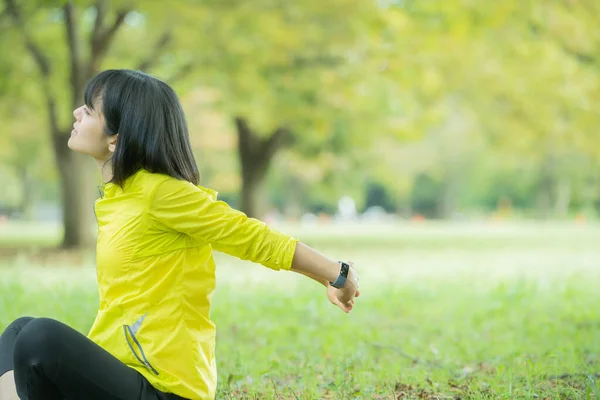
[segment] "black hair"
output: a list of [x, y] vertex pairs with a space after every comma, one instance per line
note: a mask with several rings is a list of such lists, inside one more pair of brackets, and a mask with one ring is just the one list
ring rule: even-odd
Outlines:
[[110, 136], [119, 134], [114, 154], [112, 158], [112, 182], [122, 187], [127, 179], [141, 169], [145, 169], [150, 172], [165, 174], [181, 180], [185, 180], [197, 185], [199, 184], [199, 171], [192, 152], [186, 119], [178, 97], [172, 88], [164, 82], [143, 72], [123, 69], [103, 71], [95, 76], [87, 83], [84, 93], [85, 104], [92, 109], [101, 104], [101, 111], [105, 119], [105, 133]]

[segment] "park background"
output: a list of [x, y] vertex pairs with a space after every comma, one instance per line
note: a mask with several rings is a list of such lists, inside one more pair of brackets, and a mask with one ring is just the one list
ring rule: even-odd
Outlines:
[[504, 0], [493, 2], [470, 0], [301, 0], [106, 1], [1, 0], [0, 9], [0, 328], [24, 314], [57, 318], [87, 332], [97, 309], [94, 263], [95, 222], [92, 204], [98, 196], [99, 173], [94, 163], [65, 147], [86, 80], [107, 68], [139, 69], [165, 80], [177, 90], [186, 113], [203, 186], [213, 187], [228, 204], [295, 236], [332, 257], [356, 261], [363, 294], [349, 317], [328, 304], [321, 287], [291, 274], [277, 273], [217, 253], [218, 281], [213, 317], [218, 326], [219, 398], [597, 398], [600, 360], [599, 266], [600, 262], [600, 147], [598, 143], [600, 123], [600, 3], [590, 0]]

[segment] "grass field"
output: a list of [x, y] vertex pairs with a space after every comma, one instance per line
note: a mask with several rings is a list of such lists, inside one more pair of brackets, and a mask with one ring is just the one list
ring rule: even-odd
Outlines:
[[[218, 284], [212, 316], [218, 327], [217, 351], [219, 374], [218, 398], [234, 399], [600, 399], [600, 225], [524, 224], [433, 224], [369, 227], [283, 228], [332, 257], [354, 260], [360, 272], [362, 295], [349, 316], [327, 303], [323, 287], [292, 273], [274, 271], [218, 254]], [[0, 242], [6, 247], [0, 265], [0, 330], [20, 315], [50, 316], [86, 332], [95, 316], [97, 297], [92, 256], [77, 257], [59, 254], [41, 257], [34, 252], [14, 252], [26, 238], [28, 243], [45, 244], [56, 242], [56, 228], [46, 227], [1, 225]]]

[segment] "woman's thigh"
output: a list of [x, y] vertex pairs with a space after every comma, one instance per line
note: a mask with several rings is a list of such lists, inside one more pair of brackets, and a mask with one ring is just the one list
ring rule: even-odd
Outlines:
[[84, 399], [95, 400], [161, 400], [181, 399], [175, 395], [163, 393], [153, 388], [141, 374], [124, 364], [105, 350], [76, 330], [55, 320], [44, 318], [36, 318], [25, 325], [19, 333], [14, 345], [14, 373], [17, 392], [22, 400], [61, 400], [65, 399], [74, 400]]

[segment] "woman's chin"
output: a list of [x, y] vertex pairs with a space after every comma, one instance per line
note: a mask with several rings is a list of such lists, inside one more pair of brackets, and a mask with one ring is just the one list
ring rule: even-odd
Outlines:
[[75, 139], [74, 136], [71, 136], [68, 141], [67, 144], [68, 148], [73, 151], [78, 153], [82, 153], [82, 149], [78, 147]]
[[71, 136], [68, 140], [67, 145], [70, 150], [77, 151], [74, 145], [73, 140], [73, 136]]

